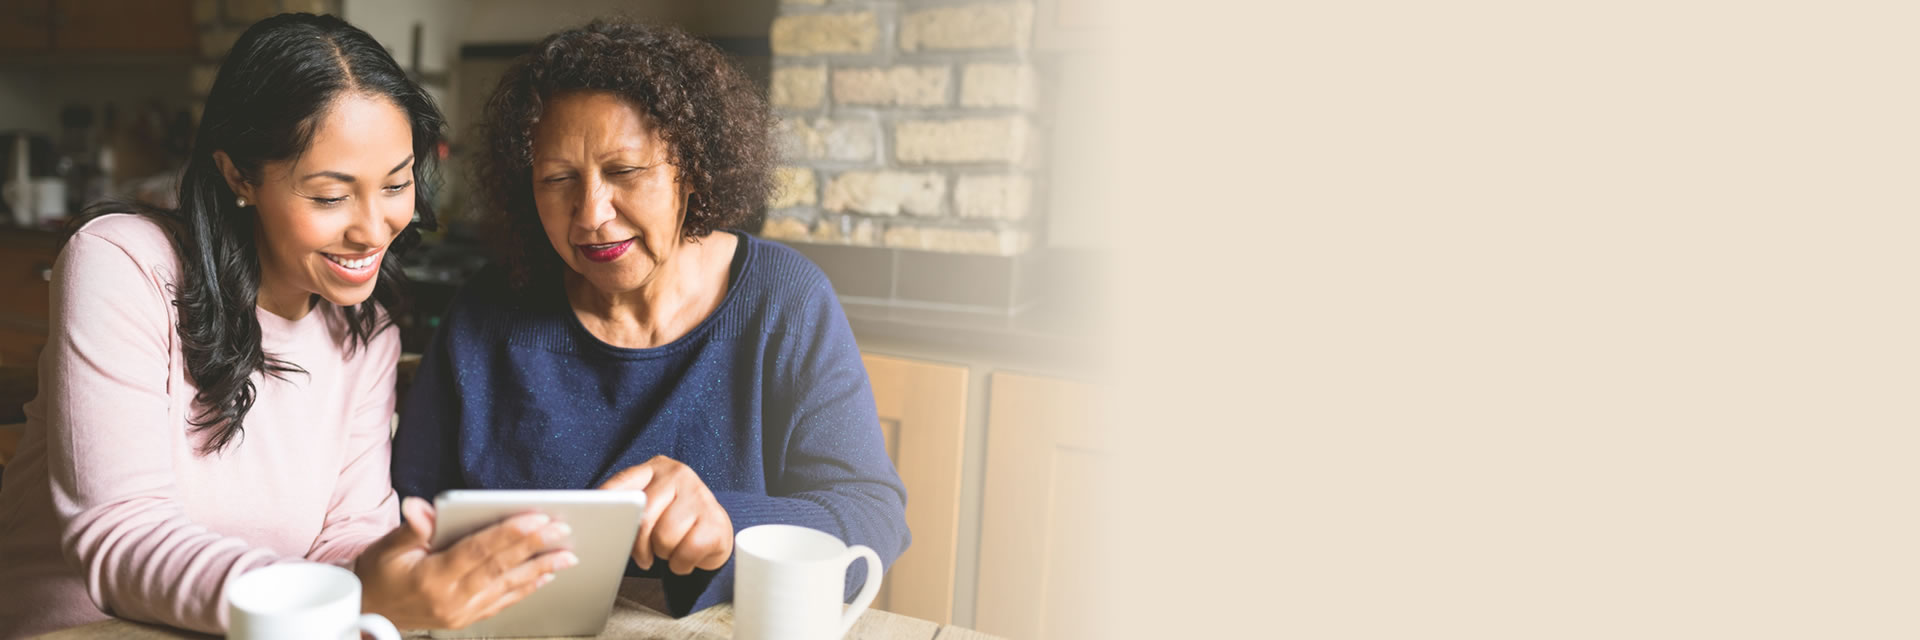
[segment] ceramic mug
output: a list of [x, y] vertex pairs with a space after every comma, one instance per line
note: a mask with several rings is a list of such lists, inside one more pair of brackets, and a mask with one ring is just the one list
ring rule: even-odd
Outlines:
[[[828, 640], [842, 638], [870, 605], [880, 587], [883, 567], [875, 551], [863, 545], [848, 546], [832, 534], [794, 525], [760, 525], [738, 532], [735, 543], [734, 638], [742, 640]], [[852, 562], [863, 557], [868, 563], [865, 583], [851, 607], [842, 606], [847, 570]]]
[[228, 584], [225, 590], [229, 621], [228, 640], [357, 640], [363, 630], [378, 640], [400, 640], [400, 635], [393, 624], [378, 614], [360, 615], [362, 588], [356, 575], [341, 567], [315, 563], [292, 563], [267, 566], [247, 572]]

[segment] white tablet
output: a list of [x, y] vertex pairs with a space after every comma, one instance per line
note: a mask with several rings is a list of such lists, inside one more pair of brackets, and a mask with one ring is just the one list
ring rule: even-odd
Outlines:
[[514, 515], [536, 510], [572, 527], [571, 543], [566, 545], [579, 559], [581, 564], [556, 572], [554, 581], [492, 617], [457, 630], [432, 630], [434, 638], [476, 638], [592, 636], [602, 632], [610, 615], [631, 551], [646, 502], [643, 491], [583, 490], [449, 490], [435, 498], [436, 528], [431, 545], [436, 550], [448, 548], [460, 539]]

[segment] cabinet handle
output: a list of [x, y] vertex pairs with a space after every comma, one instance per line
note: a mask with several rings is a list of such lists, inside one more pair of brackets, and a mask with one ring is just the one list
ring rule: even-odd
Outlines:
[[53, 273], [52, 265], [47, 264], [43, 264], [36, 267], [37, 272], [42, 281], [50, 283]]

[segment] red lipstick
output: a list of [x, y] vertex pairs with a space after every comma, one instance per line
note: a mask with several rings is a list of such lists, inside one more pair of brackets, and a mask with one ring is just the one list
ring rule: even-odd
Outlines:
[[624, 255], [633, 246], [634, 238], [624, 241], [610, 244], [594, 245], [576, 245], [577, 249], [588, 259], [595, 262], [610, 262]]

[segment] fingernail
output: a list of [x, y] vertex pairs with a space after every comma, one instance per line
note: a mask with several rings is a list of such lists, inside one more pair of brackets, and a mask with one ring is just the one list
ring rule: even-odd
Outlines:
[[539, 581], [538, 587], [543, 587], [552, 582], [555, 578], [554, 574], [549, 573], [542, 576]]
[[569, 538], [572, 532], [571, 526], [563, 522], [554, 525], [548, 529], [548, 535], [544, 538], [547, 543], [554, 544], [565, 540]]
[[579, 560], [577, 556], [570, 552], [564, 552], [559, 559], [560, 568], [570, 568], [579, 564]]
[[536, 514], [527, 520], [521, 527], [524, 533], [534, 533], [551, 522], [551, 518], [544, 514]]

